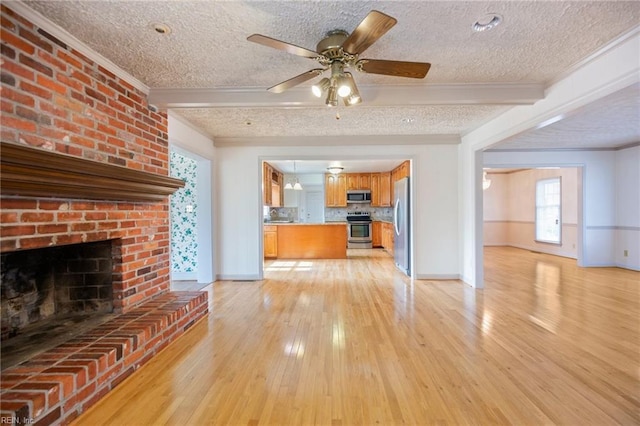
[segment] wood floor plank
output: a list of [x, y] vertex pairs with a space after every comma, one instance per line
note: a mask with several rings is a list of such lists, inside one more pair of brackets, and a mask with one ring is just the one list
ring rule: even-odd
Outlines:
[[380, 250], [350, 250], [348, 260], [268, 260], [263, 282], [217, 282], [207, 287], [211, 306], [208, 319], [197, 324], [79, 418], [76, 425], [176, 425], [241, 425], [498, 424], [574, 424], [587, 425], [640, 424], [640, 273], [616, 268], [579, 268], [574, 260], [505, 247], [486, 247], [484, 290], [476, 290], [456, 281], [410, 280], [394, 269], [392, 258]]

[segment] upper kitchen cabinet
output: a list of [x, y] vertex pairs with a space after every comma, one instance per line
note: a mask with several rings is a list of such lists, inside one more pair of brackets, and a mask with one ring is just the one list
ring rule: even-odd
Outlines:
[[264, 205], [275, 207], [279, 207], [284, 205], [284, 193], [283, 189], [284, 185], [284, 175], [268, 163], [264, 161], [263, 166], [263, 199]]
[[263, 162], [263, 201], [264, 205], [271, 206], [272, 204], [272, 191], [271, 184], [272, 168], [267, 162]]
[[371, 207], [391, 207], [391, 172], [383, 172], [381, 173], [370, 173], [371, 191]]
[[347, 176], [343, 174], [325, 174], [325, 207], [346, 207], [347, 205], [346, 193], [347, 189]]
[[391, 171], [390, 194], [390, 198], [393, 199], [393, 186], [395, 182], [406, 177], [410, 177], [410, 162], [407, 160], [401, 164], [397, 167]]
[[392, 184], [397, 181], [410, 175], [410, 164], [408, 160], [406, 160], [401, 164], [393, 170], [392, 169], [391, 176]]
[[371, 190], [371, 173], [346, 173], [347, 185], [347, 190]]

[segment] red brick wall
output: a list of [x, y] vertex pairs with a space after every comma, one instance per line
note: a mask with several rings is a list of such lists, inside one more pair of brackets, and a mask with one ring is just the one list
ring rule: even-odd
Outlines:
[[[26, 144], [67, 154], [168, 176], [168, 150], [167, 115], [149, 109], [146, 94], [2, 5], [1, 32], [1, 138], [5, 142]], [[38, 199], [3, 195], [0, 201], [0, 239], [2, 252], [63, 244], [119, 238], [121, 263], [114, 272], [114, 305], [118, 311], [125, 311], [156, 294], [169, 290], [169, 208], [167, 200], [159, 203], [142, 203], [56, 199]]]

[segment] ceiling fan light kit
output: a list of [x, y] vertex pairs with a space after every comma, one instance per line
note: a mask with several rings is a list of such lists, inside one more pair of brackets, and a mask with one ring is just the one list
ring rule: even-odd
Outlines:
[[324, 67], [310, 70], [267, 89], [274, 93], [279, 93], [310, 80], [328, 70], [332, 73], [330, 78], [325, 77], [311, 87], [313, 94], [317, 97], [327, 94], [325, 101], [326, 106], [334, 107], [338, 105], [338, 97], [342, 98], [346, 106], [359, 104], [362, 100], [352, 74], [344, 71], [345, 67], [355, 69], [360, 72], [392, 76], [415, 78], [424, 78], [431, 67], [429, 63], [369, 59], [360, 59], [358, 55], [362, 53], [397, 23], [396, 19], [373, 9], [356, 28], [351, 34], [343, 30], [337, 30], [331, 31], [317, 44], [315, 52], [311, 50], [259, 34], [250, 35], [246, 40], [315, 60]]
[[337, 88], [335, 84], [331, 84], [330, 88], [329, 86], [327, 97], [325, 102], [327, 106], [331, 107], [335, 107], [338, 105], [338, 101], [337, 96], [338, 92]]

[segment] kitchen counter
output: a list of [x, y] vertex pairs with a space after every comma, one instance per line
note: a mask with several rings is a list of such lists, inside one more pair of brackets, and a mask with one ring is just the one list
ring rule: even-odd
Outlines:
[[375, 221], [387, 223], [393, 223], [393, 218], [391, 217], [377, 217], [372, 220]]
[[312, 223], [265, 223], [265, 225], [273, 226], [277, 226], [277, 259], [346, 259], [347, 255], [346, 251], [347, 245], [347, 234], [344, 222], [337, 223], [326, 223], [322, 224]]
[[343, 225], [347, 223], [345, 222], [330, 222], [318, 223], [296, 222], [279, 222], [276, 221], [272, 222], [264, 222], [264, 225], [268, 225], [289, 226], [293, 225], [300, 226], [310, 226], [314, 225], [318, 226], [331, 225]]

